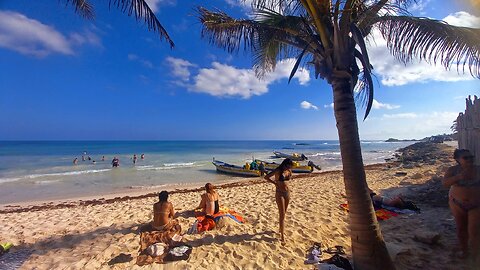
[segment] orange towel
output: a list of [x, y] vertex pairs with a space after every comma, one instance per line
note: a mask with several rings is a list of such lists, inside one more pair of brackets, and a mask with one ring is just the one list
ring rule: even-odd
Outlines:
[[[378, 220], [386, 220], [391, 218], [392, 217], [398, 216], [398, 214], [394, 212], [390, 211], [386, 209], [379, 209], [375, 211], [376, 216]], [[348, 211], [348, 204], [340, 204], [340, 207], [345, 210]]]

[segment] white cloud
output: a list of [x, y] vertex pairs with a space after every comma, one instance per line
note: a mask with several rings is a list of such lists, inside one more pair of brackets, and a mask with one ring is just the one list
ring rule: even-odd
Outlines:
[[[386, 110], [396, 109], [402, 107], [399, 105], [395, 105], [384, 103], [378, 102], [375, 98], [372, 103], [372, 109], [388, 109]], [[332, 104], [326, 104], [325, 103], [324, 108], [334, 108], [334, 103], [330, 103]]]
[[152, 68], [155, 66], [150, 61], [139, 57], [138, 55], [134, 54], [128, 54], [127, 58], [129, 59], [127, 60], [138, 62], [145, 66], [145, 67]]
[[480, 17], [477, 17], [468, 13], [464, 11], [460, 11], [453, 14], [451, 14], [444, 18], [443, 20], [449, 24], [457, 26], [469, 27], [476, 28], [480, 28]]
[[409, 11], [412, 12], [419, 12], [422, 14], [426, 13], [424, 11], [424, 10], [427, 5], [428, 5], [431, 0], [419, 0], [417, 1], [412, 3], [408, 8]]
[[359, 122], [361, 137], [372, 139], [385, 139], [390, 137], [402, 139], [409, 139], [414, 138], [418, 139], [433, 135], [447, 133], [451, 132], [450, 128], [454, 120], [458, 117], [458, 112], [446, 112], [416, 113], [411, 112], [396, 114], [385, 114], [381, 117], [372, 117], [367, 121]]
[[307, 110], [309, 109], [318, 110], [318, 107], [307, 101], [303, 101], [300, 103], [300, 107]]
[[417, 118], [418, 116], [417, 114], [413, 113], [399, 113], [397, 114], [384, 114], [383, 117], [385, 119], [410, 119]]
[[36, 20], [31, 19], [19, 13], [10, 11], [0, 11], [0, 46], [17, 51], [23, 54], [27, 54], [42, 57], [54, 52], [63, 54], [72, 55], [73, 51], [69, 42], [66, 38], [54, 28], [46, 25]]
[[22, 14], [11, 11], [0, 11], [0, 47], [10, 49], [26, 55], [32, 55], [38, 57], [44, 57], [50, 54], [55, 53], [70, 55], [74, 55], [74, 46], [89, 44], [97, 46], [101, 46], [100, 38], [96, 34], [89, 30], [87, 30], [82, 33], [71, 33], [68, 38], [51, 26], [46, 25], [36, 20], [29, 18]]
[[160, 6], [163, 5], [174, 5], [176, 4], [176, 0], [145, 0], [149, 6], [152, 10], [154, 12], [160, 11], [159, 10]]
[[385, 103], [381, 103], [374, 99], [372, 103], [372, 108], [375, 109], [388, 109], [388, 110], [400, 108], [400, 106], [398, 105], [393, 105]]
[[[197, 66], [185, 60], [169, 57], [167, 60], [173, 69], [172, 74], [178, 79], [184, 82], [193, 81], [193, 83], [187, 86], [189, 90], [193, 92], [204, 93], [219, 97], [239, 97], [247, 99], [253, 96], [258, 96], [267, 93], [269, 85], [282, 79], [288, 78], [295, 62], [293, 58], [281, 61], [277, 63], [275, 71], [270, 73], [266, 74], [264, 78], [260, 79], [256, 76], [253, 69], [241, 69], [217, 62], [212, 62], [212, 68], [199, 68], [196, 75], [192, 77], [190, 68]], [[294, 77], [302, 85], [307, 85], [310, 79], [309, 72], [303, 68], [299, 68]]]
[[190, 80], [190, 76], [191, 74], [189, 68], [194, 67], [196, 67], [196, 65], [186, 60], [185, 60], [178, 58], [171, 57], [167, 57], [166, 60], [172, 69], [172, 74], [179, 79], [183, 81], [188, 81]]
[[[383, 38], [378, 30], [373, 30], [372, 35], [374, 42], [369, 42], [367, 45], [371, 62], [374, 68], [374, 73], [378, 75], [381, 79], [381, 83], [388, 86], [397, 86], [414, 83], [433, 81], [438, 81], [451, 82], [467, 80], [475, 80], [468, 72], [463, 73], [461, 69], [458, 73], [455, 66], [450, 70], [446, 70], [440, 65], [431, 65], [425, 62], [413, 61], [405, 65], [400, 62], [393, 57], [386, 46], [386, 42]], [[452, 23], [460, 23], [464, 26], [473, 26], [480, 18], [476, 17], [465, 12], [457, 12], [446, 17], [445, 19]]]

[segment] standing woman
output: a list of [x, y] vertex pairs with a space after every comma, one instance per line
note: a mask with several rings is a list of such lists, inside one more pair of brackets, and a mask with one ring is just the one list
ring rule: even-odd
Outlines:
[[479, 262], [480, 256], [480, 166], [474, 166], [474, 157], [467, 149], [457, 149], [454, 153], [454, 158], [457, 162], [457, 166], [453, 166], [448, 169], [442, 182], [445, 187], [450, 187], [449, 196], [449, 205], [456, 222], [457, 236], [459, 240], [461, 249], [463, 253], [462, 257], [468, 257], [472, 256], [473, 261]]
[[[293, 163], [291, 159], [287, 158], [275, 169], [263, 178], [272, 183], [276, 186], [276, 190], [275, 195], [276, 201], [279, 211], [279, 225], [281, 237], [281, 241], [283, 242], [285, 241], [284, 234], [284, 221], [290, 198], [289, 189], [285, 181], [290, 180], [292, 176], [292, 172], [291, 170]], [[273, 175], [275, 180], [270, 179]]]

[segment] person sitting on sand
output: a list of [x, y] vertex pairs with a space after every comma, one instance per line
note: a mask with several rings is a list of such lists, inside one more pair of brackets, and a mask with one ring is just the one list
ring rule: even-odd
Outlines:
[[457, 236], [459, 240], [463, 258], [472, 256], [473, 261], [477, 261], [477, 266], [480, 265], [480, 195], [480, 166], [474, 164], [474, 157], [469, 150], [463, 149], [455, 149], [453, 157], [458, 164], [447, 169], [444, 178], [442, 182], [443, 186], [450, 188], [449, 193], [449, 205], [452, 213], [455, 219], [456, 225]]
[[205, 185], [205, 189], [206, 193], [202, 194], [201, 199], [201, 201], [199, 205], [195, 210], [199, 210], [200, 209], [205, 213], [206, 217], [211, 217], [215, 214], [219, 212], [219, 196], [214, 187], [210, 182]]
[[[281, 236], [281, 241], [283, 242], [285, 241], [284, 234], [284, 221], [290, 198], [289, 189], [285, 181], [292, 179], [292, 173], [291, 168], [293, 167], [293, 163], [291, 159], [287, 158], [275, 169], [263, 178], [272, 183], [276, 186], [275, 198], [279, 211], [279, 229]], [[274, 175], [275, 180], [270, 179]]]
[[159, 201], [153, 205], [153, 212], [154, 216], [152, 224], [152, 229], [160, 231], [164, 230], [171, 221], [175, 214], [173, 204], [170, 202], [168, 202], [168, 191], [161, 191], [159, 194]]

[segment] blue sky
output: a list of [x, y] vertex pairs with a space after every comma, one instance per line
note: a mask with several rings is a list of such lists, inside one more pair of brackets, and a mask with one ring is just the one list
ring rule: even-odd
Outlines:
[[[244, 16], [248, 10], [235, 0], [196, 1], [156, 0], [148, 1], [176, 44], [173, 50], [144, 26], [116, 9], [109, 10], [106, 1], [92, 0], [96, 13], [95, 21], [88, 21], [75, 14], [73, 7], [65, 5], [63, 0], [42, 1], [2, 0], [0, 6], [0, 140], [174, 140], [327, 139], [337, 139], [332, 103], [332, 88], [323, 81], [314, 79], [309, 70], [300, 70], [289, 85], [287, 81], [293, 61], [285, 61], [278, 64], [276, 71], [260, 80], [253, 76], [251, 54], [242, 52], [231, 55], [201, 39], [201, 27], [194, 15], [193, 7], [200, 5], [209, 8], [218, 8], [238, 17]], [[467, 95], [480, 94], [480, 83], [469, 75], [417, 62], [405, 66], [395, 61], [389, 54], [382, 39], [377, 34], [374, 42], [369, 45], [370, 55], [376, 77], [374, 107], [368, 119], [359, 123], [361, 139], [418, 138], [440, 133], [450, 132], [449, 128], [458, 113], [464, 110]], [[456, 1], [422, 0], [410, 9], [416, 15], [442, 19], [452, 24], [480, 28], [479, 0]], [[359, 109], [359, 119], [363, 119], [363, 110]]]

